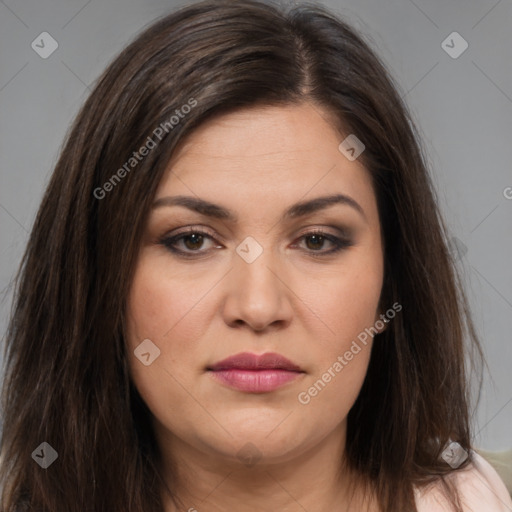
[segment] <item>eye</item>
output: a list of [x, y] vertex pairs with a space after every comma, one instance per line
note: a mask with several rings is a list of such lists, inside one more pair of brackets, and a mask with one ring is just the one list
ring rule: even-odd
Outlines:
[[[199, 228], [190, 227], [185, 231], [169, 237], [169, 236], [163, 238], [158, 242], [175, 254], [187, 258], [199, 257], [208, 253], [210, 249], [204, 247], [206, 241], [214, 242], [215, 238], [209, 232]], [[352, 245], [352, 242], [347, 239], [341, 238], [321, 230], [316, 230], [304, 234], [297, 240], [304, 240], [306, 247], [304, 250], [314, 257], [320, 257], [334, 254]], [[327, 250], [321, 250], [327, 242], [331, 245], [331, 249]], [[222, 245], [217, 245], [213, 244], [213, 247], [222, 248]]]
[[[199, 228], [190, 228], [186, 231], [170, 237], [165, 237], [159, 242], [172, 252], [185, 257], [193, 257], [197, 255], [206, 254], [207, 250], [200, 251], [199, 249], [203, 248], [205, 241], [208, 240], [213, 241], [214, 239], [210, 233]], [[176, 247], [182, 244], [181, 248]], [[216, 247], [221, 247], [217, 245]]]
[[[304, 240], [308, 252], [312, 253], [311, 256], [318, 257], [334, 254], [352, 245], [352, 242], [346, 239], [343, 239], [323, 231], [319, 230], [316, 230], [302, 235], [298, 240]], [[325, 241], [331, 244], [332, 248], [328, 250], [319, 251], [325, 245]]]

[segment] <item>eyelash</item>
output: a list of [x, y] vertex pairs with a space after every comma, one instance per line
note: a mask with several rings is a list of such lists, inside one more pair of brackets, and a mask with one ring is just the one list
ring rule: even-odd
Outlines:
[[[206, 231], [200, 228], [190, 228], [186, 231], [170, 237], [164, 237], [158, 241], [170, 251], [180, 257], [192, 259], [207, 253], [208, 251], [199, 252], [201, 251], [186, 252], [176, 248], [175, 244], [179, 241], [193, 234], [198, 234], [211, 239], [214, 239], [212, 235]], [[333, 244], [334, 248], [327, 251], [308, 251], [312, 257], [323, 257], [332, 255], [341, 251], [353, 245], [351, 241], [334, 236], [321, 230], [314, 230], [301, 235], [300, 239], [302, 239], [313, 236], [320, 236]]]

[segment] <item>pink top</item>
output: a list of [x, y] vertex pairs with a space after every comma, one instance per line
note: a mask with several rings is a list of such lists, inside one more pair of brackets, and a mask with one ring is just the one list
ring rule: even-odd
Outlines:
[[[452, 477], [456, 483], [460, 496], [464, 512], [512, 512], [512, 498], [505, 485], [496, 471], [481, 455], [472, 451], [472, 463], [466, 469], [454, 472]], [[452, 512], [448, 501], [442, 494], [441, 487], [433, 485], [421, 490], [415, 489], [417, 512]]]

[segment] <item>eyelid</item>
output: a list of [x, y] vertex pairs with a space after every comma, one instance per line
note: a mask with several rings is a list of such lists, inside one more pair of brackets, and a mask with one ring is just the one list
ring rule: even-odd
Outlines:
[[[316, 224], [304, 227], [298, 234], [294, 235], [294, 240], [306, 236], [314, 234], [320, 234], [341, 237], [345, 242], [353, 239], [353, 230], [349, 229], [346, 227], [338, 225], [324, 225], [320, 226]], [[223, 236], [210, 230], [200, 225], [192, 225], [183, 228], [179, 228], [176, 232], [172, 231], [161, 236], [159, 240], [166, 240], [190, 233], [199, 233], [208, 236], [217, 241], [225, 241]], [[338, 233], [333, 234], [325, 230], [329, 228], [334, 230]]]
[[[176, 232], [172, 231], [165, 234], [157, 239], [156, 243], [164, 246], [170, 251], [178, 255], [182, 255], [185, 257], [194, 257], [194, 253], [198, 256], [205, 255], [211, 251], [211, 249], [207, 251], [193, 251], [189, 252], [174, 248], [171, 248], [171, 242], [191, 234], [200, 234], [208, 238], [215, 244], [218, 238], [223, 238], [214, 234], [210, 231], [201, 226], [188, 226], [185, 228], [179, 229]], [[219, 248], [217, 244], [215, 248]]]
[[[308, 235], [317, 231], [320, 231], [325, 234], [328, 235], [339, 237], [347, 241], [352, 239], [354, 236], [354, 231], [345, 226], [337, 225], [321, 225], [315, 224], [302, 228], [305, 230], [299, 232], [298, 237]], [[333, 229], [336, 233], [334, 234], [329, 232], [328, 229]]]
[[207, 235], [213, 238], [217, 237], [218, 235], [213, 233], [206, 228], [202, 226], [188, 226], [184, 228], [179, 228], [177, 232], [172, 231], [166, 234], [163, 238], [173, 238], [182, 235], [192, 233], [198, 233]]
[[294, 242], [293, 246], [297, 246], [301, 241], [308, 237], [317, 235], [322, 237], [328, 241], [333, 246], [331, 249], [317, 251], [302, 249], [311, 256], [318, 258], [326, 257], [338, 254], [344, 249], [346, 249], [354, 245], [353, 238], [342, 231], [339, 235], [335, 235], [325, 230], [325, 228], [314, 228], [300, 234], [294, 239], [299, 242]]
[[[324, 258], [335, 255], [348, 248], [354, 245], [353, 238], [347, 229], [339, 226], [331, 226], [313, 227], [309, 226], [306, 230], [294, 236], [294, 241], [291, 247], [297, 247], [305, 238], [317, 235], [322, 237], [333, 246], [331, 249], [318, 251], [299, 248], [305, 253], [315, 258]], [[214, 243], [218, 241], [216, 236], [202, 226], [189, 226], [176, 232], [172, 232], [161, 237], [157, 243], [164, 246], [171, 252], [179, 257], [191, 259], [200, 259], [209, 255], [212, 251], [212, 249], [205, 250], [189, 251], [177, 249], [174, 245], [185, 237], [190, 234], [199, 234], [205, 236]], [[338, 235], [330, 233], [327, 228], [335, 229], [338, 233]], [[219, 248], [218, 244], [215, 248]]]

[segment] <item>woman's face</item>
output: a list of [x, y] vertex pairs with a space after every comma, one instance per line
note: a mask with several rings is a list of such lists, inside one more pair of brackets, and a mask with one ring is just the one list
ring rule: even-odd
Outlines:
[[[174, 455], [191, 451], [231, 463], [273, 463], [291, 460], [330, 438], [344, 443], [347, 414], [356, 399], [366, 373], [372, 342], [365, 329], [381, 324], [378, 305], [383, 279], [383, 256], [377, 205], [369, 173], [357, 159], [350, 161], [338, 148], [343, 139], [326, 121], [318, 107], [306, 105], [249, 109], [211, 120], [195, 131], [172, 160], [156, 194], [128, 300], [128, 353], [131, 377], [153, 416], [155, 432], [163, 450]], [[269, 353], [279, 354], [294, 365], [293, 369], [277, 357], [250, 358]], [[171, 198], [188, 197], [188, 206], [171, 203]], [[317, 199], [339, 195], [339, 201], [316, 203]], [[244, 353], [238, 360], [219, 364], [222, 360]]]

